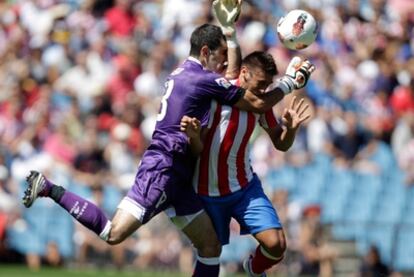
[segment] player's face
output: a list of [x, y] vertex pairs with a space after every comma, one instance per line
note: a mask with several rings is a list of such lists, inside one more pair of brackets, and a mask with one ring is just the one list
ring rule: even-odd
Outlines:
[[268, 74], [263, 70], [255, 68], [251, 68], [243, 67], [241, 71], [241, 86], [246, 89], [251, 91], [256, 94], [264, 94], [267, 88], [273, 81], [273, 76], [270, 74]]
[[226, 67], [227, 61], [227, 46], [225, 40], [222, 40], [220, 46], [215, 50], [210, 50], [207, 52], [206, 59], [206, 65], [205, 67], [210, 70], [219, 73], [223, 73]]

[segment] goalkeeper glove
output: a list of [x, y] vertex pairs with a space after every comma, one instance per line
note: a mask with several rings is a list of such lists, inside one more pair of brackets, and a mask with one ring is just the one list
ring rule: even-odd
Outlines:
[[224, 34], [227, 38], [228, 46], [234, 48], [238, 46], [236, 35], [235, 23], [240, 15], [241, 10], [241, 6], [242, 0], [214, 0], [212, 6], [213, 4], [213, 12], [215, 16], [220, 24]]
[[312, 73], [315, 69], [315, 66], [308, 60], [303, 61], [298, 57], [294, 57], [290, 62], [286, 70], [285, 76], [279, 79], [278, 86], [284, 93], [285, 95], [288, 94], [294, 90], [303, 88], [307, 83]]

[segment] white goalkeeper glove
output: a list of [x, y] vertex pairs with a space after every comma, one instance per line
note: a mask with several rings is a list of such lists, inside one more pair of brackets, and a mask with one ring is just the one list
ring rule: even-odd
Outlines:
[[213, 8], [213, 12], [215, 16], [220, 24], [224, 34], [226, 36], [229, 47], [234, 47], [234, 48], [238, 46], [236, 35], [235, 23], [240, 15], [241, 9], [242, 0], [214, 0], [212, 4]]
[[284, 76], [278, 80], [278, 87], [283, 91], [285, 95], [288, 94], [294, 90], [303, 88], [307, 83], [312, 73], [315, 69], [315, 66], [308, 60], [303, 61], [298, 57], [294, 57], [290, 62], [286, 70], [285, 76]]

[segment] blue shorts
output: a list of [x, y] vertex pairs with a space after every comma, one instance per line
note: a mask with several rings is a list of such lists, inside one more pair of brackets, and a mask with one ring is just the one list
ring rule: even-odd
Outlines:
[[219, 238], [220, 242], [224, 245], [229, 243], [229, 236], [230, 232], [229, 227], [231, 218], [234, 218], [241, 226], [240, 234], [256, 234], [265, 230], [272, 229], [281, 229], [282, 227], [278, 216], [271, 202], [265, 194], [258, 176], [254, 175], [248, 186], [241, 190], [226, 196], [220, 197], [214, 197], [200, 196], [205, 208], [212, 220]]

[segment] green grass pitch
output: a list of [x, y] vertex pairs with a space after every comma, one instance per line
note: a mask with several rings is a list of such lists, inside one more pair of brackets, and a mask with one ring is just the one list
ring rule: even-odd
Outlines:
[[[118, 277], [188, 277], [188, 274], [174, 272], [150, 271], [141, 272], [137, 270], [129, 270], [121, 271], [111, 270], [103, 269], [105, 270], [89, 269], [67, 269], [43, 268], [39, 271], [32, 271], [28, 269], [24, 266], [12, 266], [0, 264], [0, 277], [76, 277], [92, 277], [96, 276], [103, 277], [111, 277], [109, 276]], [[226, 275], [226, 277], [241, 277], [246, 275], [241, 275]]]
[[124, 270], [126, 271], [106, 270], [102, 270], [84, 269], [80, 270], [74, 269], [62, 269], [44, 268], [39, 271], [31, 271], [23, 266], [10, 266], [0, 265], [0, 277], [76, 277], [84, 277], [103, 276], [111, 277], [109, 276], [120, 277], [185, 277], [185, 275], [180, 273], [172, 272], [155, 272], [157, 271], [151, 272], [147, 271], [143, 272]]

